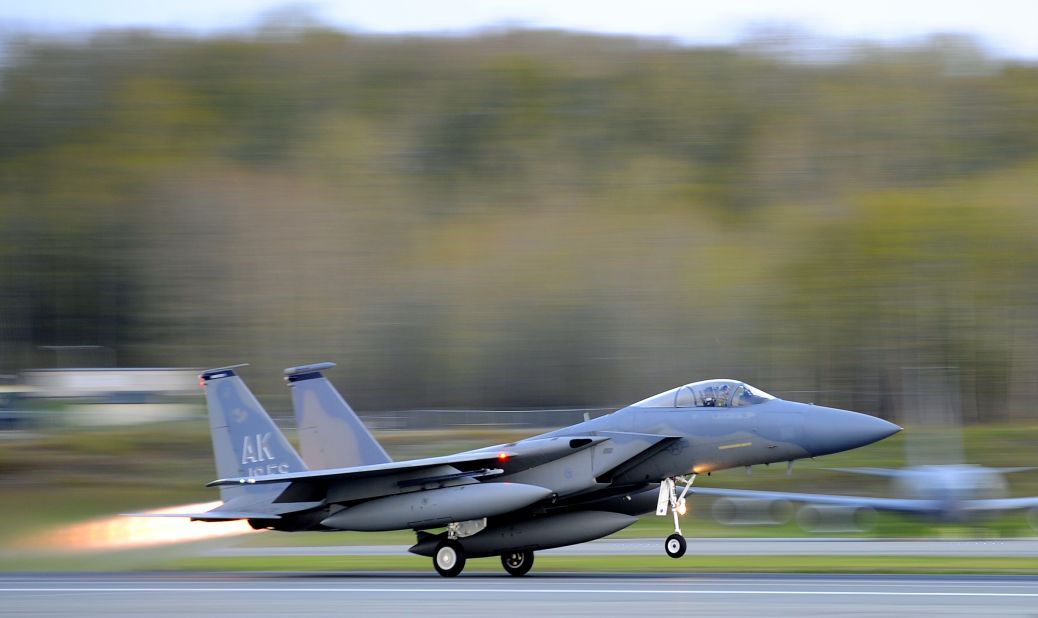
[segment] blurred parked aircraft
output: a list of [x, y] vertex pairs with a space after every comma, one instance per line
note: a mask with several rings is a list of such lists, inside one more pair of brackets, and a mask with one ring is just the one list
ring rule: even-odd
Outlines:
[[860, 521], [870, 511], [885, 511], [909, 514], [944, 523], [962, 523], [986, 519], [1012, 511], [1028, 510], [1031, 523], [1038, 524], [1038, 497], [1008, 497], [1008, 487], [1003, 474], [1024, 471], [1032, 468], [996, 468], [967, 464], [913, 466], [901, 469], [873, 468], [850, 468], [836, 469], [846, 472], [886, 477], [892, 480], [898, 497], [892, 498], [698, 487], [694, 493], [721, 497], [726, 500], [719, 510], [727, 510], [737, 522], [740, 507], [759, 513], [763, 507], [746, 503], [741, 500], [756, 500], [767, 503], [776, 501], [805, 503], [798, 518], [804, 524], [825, 517], [839, 517], [846, 521]]

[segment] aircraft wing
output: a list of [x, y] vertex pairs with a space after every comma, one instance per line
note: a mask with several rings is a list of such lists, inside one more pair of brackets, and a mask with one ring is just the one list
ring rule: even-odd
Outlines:
[[378, 476], [458, 465], [464, 468], [469, 468], [481, 463], [495, 464], [503, 459], [508, 459], [512, 454], [506, 451], [486, 452], [463, 454], [353, 467], [306, 471], [283, 474], [259, 475], [251, 477], [242, 477], [219, 479], [209, 482], [206, 487], [282, 483], [304, 481], [337, 481]]
[[812, 504], [840, 506], [851, 508], [871, 508], [877, 510], [912, 513], [931, 512], [935, 510], [933, 502], [928, 500], [818, 494], [731, 489], [704, 487], [694, 487], [691, 491], [695, 494], [776, 501], [782, 500]]
[[340, 503], [388, 496], [401, 493], [410, 487], [454, 481], [475, 482], [479, 479], [501, 475], [508, 475], [567, 456], [609, 439], [602, 436], [566, 436], [529, 440], [446, 456], [352, 467], [221, 479], [210, 482], [208, 486], [268, 485], [278, 492], [274, 504], [308, 504], [312, 502]]

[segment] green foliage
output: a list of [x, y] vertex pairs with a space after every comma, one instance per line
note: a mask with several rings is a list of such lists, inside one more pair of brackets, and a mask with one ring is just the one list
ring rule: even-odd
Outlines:
[[[1031, 557], [886, 556], [717, 556], [690, 554], [677, 561], [661, 554], [660, 556], [545, 556], [536, 558], [538, 573], [569, 572], [676, 573], [910, 573], [1033, 575], [1038, 571]], [[309, 556], [281, 556], [258, 559], [222, 557], [184, 558], [151, 567], [182, 571], [323, 571], [333, 572], [422, 571], [428, 569], [428, 559], [412, 556], [351, 556], [347, 557]], [[466, 565], [466, 572], [500, 572], [500, 559], [472, 559]]]
[[520, 31], [457, 39], [376, 37], [340, 33], [312, 24], [299, 30], [190, 38], [163, 34], [111, 32], [70, 40], [26, 36], [9, 44], [0, 84], [0, 370], [48, 363], [39, 345], [100, 344], [117, 351], [122, 365], [217, 365], [245, 359], [257, 366], [257, 391], [283, 394], [276, 376], [282, 366], [329, 357], [344, 365], [345, 387], [358, 408], [619, 404], [688, 380], [728, 374], [809, 399], [901, 416], [903, 367], [954, 366], [968, 419], [1031, 418], [1038, 387], [1034, 181], [1038, 157], [1038, 68], [992, 60], [966, 42], [946, 38], [912, 48], [842, 50], [839, 61], [808, 61], [767, 53], [757, 44], [707, 50], [621, 38]]

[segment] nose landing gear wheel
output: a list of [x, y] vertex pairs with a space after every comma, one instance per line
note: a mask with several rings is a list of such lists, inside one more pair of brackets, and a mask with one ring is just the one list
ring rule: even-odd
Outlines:
[[522, 576], [529, 572], [532, 567], [534, 559], [534, 555], [532, 551], [522, 551], [502, 554], [501, 561], [504, 568], [511, 576]]
[[454, 577], [461, 573], [464, 568], [466, 561], [463, 550], [459, 543], [453, 540], [444, 540], [436, 548], [433, 559], [433, 564], [436, 571], [443, 577]]
[[668, 556], [676, 559], [681, 557], [685, 554], [687, 545], [683, 536], [676, 533], [668, 536], [665, 542], [665, 550]]

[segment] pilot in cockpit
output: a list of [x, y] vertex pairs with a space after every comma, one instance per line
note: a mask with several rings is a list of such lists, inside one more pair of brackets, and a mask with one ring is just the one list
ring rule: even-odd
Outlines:
[[727, 404], [730, 394], [730, 388], [728, 384], [722, 384], [714, 386], [709, 386], [704, 389], [703, 400], [705, 407], [722, 407]]
[[717, 406], [726, 406], [729, 400], [731, 393], [731, 389], [730, 385], [726, 383], [719, 384], [717, 391]]
[[702, 399], [704, 407], [716, 407], [716, 399], [714, 389], [711, 385], [704, 388], [703, 393]]

